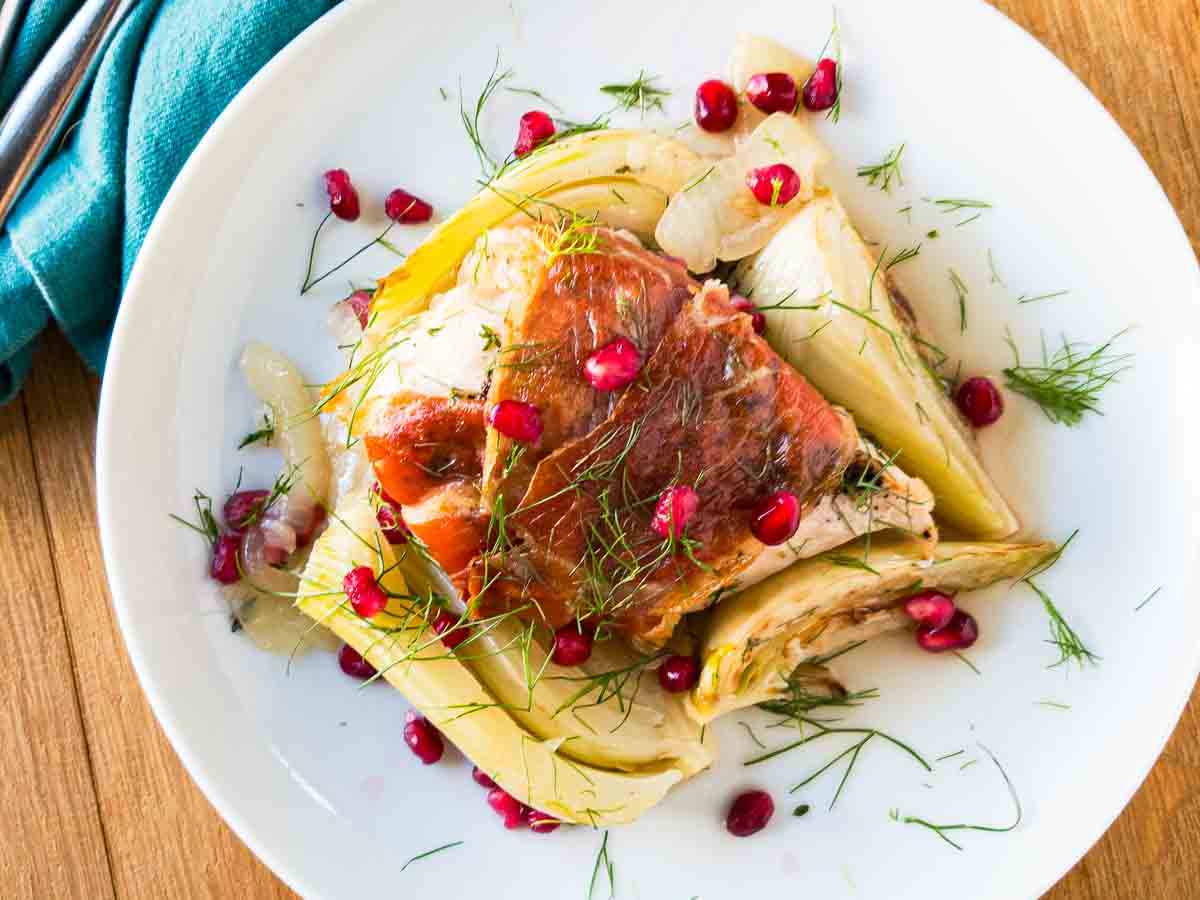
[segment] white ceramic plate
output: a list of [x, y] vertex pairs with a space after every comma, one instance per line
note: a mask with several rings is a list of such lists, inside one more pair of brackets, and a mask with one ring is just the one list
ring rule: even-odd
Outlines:
[[[1133, 370], [1103, 395], [1104, 414], [1075, 429], [1051, 426], [1027, 401], [1010, 395], [1007, 415], [983, 436], [988, 462], [1032, 534], [1062, 539], [1077, 527], [1082, 533], [1044, 585], [1102, 661], [1095, 669], [1052, 669], [1045, 612], [1025, 588], [991, 590], [972, 601], [984, 635], [970, 655], [981, 676], [954, 659], [921, 654], [901, 635], [847, 657], [849, 684], [882, 693], [848, 720], [893, 732], [931, 759], [965, 749], [929, 774], [879, 741], [867, 747], [836, 808], [827, 810], [839, 776], [831, 772], [795, 797], [813, 810], [797, 820], [785, 791], [841, 749], [819, 743], [750, 770], [740, 764], [755, 747], [735, 720], [721, 724], [722, 763], [609, 840], [620, 898], [837, 897], [1032, 898], [1061, 876], [1102, 833], [1144, 777], [1177, 719], [1198, 671], [1200, 616], [1195, 599], [1198, 476], [1193, 392], [1200, 279], [1192, 252], [1157, 182], [1113, 121], [1052, 55], [984, 3], [842, 3], [846, 87], [841, 124], [820, 123], [837, 159], [831, 178], [867, 236], [896, 248], [924, 240], [921, 256], [897, 271], [930, 332], [971, 372], [995, 372], [1009, 361], [1004, 329], [1030, 354], [1041, 332], [1094, 342], [1133, 325], [1119, 346], [1135, 354]], [[296, 359], [313, 381], [333, 375], [337, 358], [323, 328], [326, 309], [354, 279], [385, 273], [397, 260], [376, 247], [308, 297], [298, 295], [310, 237], [324, 210], [318, 174], [336, 164], [352, 170], [365, 202], [363, 221], [329, 230], [319, 257], [335, 261], [381, 227], [380, 197], [397, 184], [421, 193], [444, 216], [469, 196], [478, 166], [458, 120], [458, 79], [473, 100], [500, 48], [519, 85], [541, 89], [577, 119], [603, 111], [599, 84], [632, 79], [643, 66], [671, 89], [670, 118], [685, 120], [695, 84], [720, 71], [736, 30], [761, 31], [814, 55], [828, 33], [828, 8], [769, 0], [578, 4], [445, 0], [434, 4], [345, 3], [292, 44], [239, 96], [197, 150], [158, 214], [123, 301], [104, 385], [99, 436], [99, 507], [108, 573], [129, 651], [155, 710], [193, 777], [241, 837], [282, 877], [307, 896], [584, 897], [601, 835], [580, 827], [545, 836], [503, 832], [461, 759], [421, 768], [400, 741], [404, 698], [381, 685], [360, 692], [328, 656], [309, 656], [290, 668], [231, 634], [198, 540], [166, 518], [188, 508], [193, 487], [220, 496], [246, 464], [248, 483], [267, 482], [278, 464], [269, 451], [235, 454], [236, 440], [252, 427], [252, 401], [235, 368], [242, 344], [265, 339]], [[1017, 788], [1025, 816], [1013, 833], [961, 833], [962, 853], [920, 828], [891, 821], [890, 808], [936, 821], [1007, 825], [1014, 813], [1000, 775], [977, 745], [993, 749]], [[734, 790], [753, 784], [771, 789], [780, 809], [768, 830], [747, 841], [729, 837], [721, 820]], [[853, 171], [904, 140], [904, 184], [888, 196], [866, 185]], [[489, 143], [502, 153], [529, 98], [502, 93], [486, 118]], [[964, 227], [921, 197], [966, 197], [995, 204]], [[969, 283], [969, 329], [960, 336], [949, 265]], [[757, 711], [740, 718], [772, 745], [783, 741]], [[466, 844], [399, 870], [412, 855], [458, 839]], [[1063, 289], [1070, 295], [1020, 306], [1016, 297]], [[411, 248], [426, 231], [412, 228], [395, 239]], [[988, 250], [1005, 284], [991, 281]]]

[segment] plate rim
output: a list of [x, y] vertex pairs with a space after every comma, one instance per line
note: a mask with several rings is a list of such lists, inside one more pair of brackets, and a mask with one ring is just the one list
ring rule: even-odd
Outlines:
[[[301, 896], [315, 896], [303, 873], [262, 841], [238, 809], [237, 801], [182, 736], [170, 701], [143, 654], [134, 617], [123, 598], [121, 567], [111, 537], [117, 499], [108, 473], [113, 467], [112, 437], [119, 418], [115, 384], [123, 356], [134, 352], [131, 346], [141, 307], [152, 299], [140, 300], [149, 262], [178, 213], [180, 196], [184, 196], [213, 146], [220, 144], [263, 93], [281, 79], [293, 60], [348, 18], [384, 0], [353, 0], [328, 11], [297, 35], [249, 80], [222, 111], [188, 157], [153, 218], [123, 292], [114, 327], [102, 385], [96, 428], [96, 503], [103, 561], [115, 618], [138, 681], [159, 724], [192, 781], [241, 842], [280, 879]], [[1038, 889], [1039, 896], [1061, 880], [1088, 853], [1125, 810], [1153, 768], [1175, 730], [1200, 676], [1200, 638], [1197, 634], [1190, 657], [1179, 662], [1191, 675], [1181, 679], [1170, 702], [1160, 704], [1159, 731], [1142, 745], [1150, 751], [1139, 765], [1130, 767], [1112, 796], [1120, 799], [1110, 816], [1097, 818], [1091, 827], [1079, 829], [1071, 851], [1050, 869], [1056, 873]], [[1176, 226], [1175, 237], [1191, 258], [1195, 294], [1200, 297], [1200, 266], [1179, 216], [1141, 151], [1111, 113], [1071, 68], [1031, 33], [985, 0], [972, 0], [975, 8], [990, 16], [995, 28], [1008, 29], [1068, 79], [1080, 105], [1092, 107], [1115, 137], [1114, 145], [1157, 189], [1155, 200]], [[1193, 560], [1192, 581], [1196, 580], [1196, 564]]]

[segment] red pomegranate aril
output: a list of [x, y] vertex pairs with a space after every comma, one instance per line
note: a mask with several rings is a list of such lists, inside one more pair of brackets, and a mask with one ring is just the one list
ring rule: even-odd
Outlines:
[[958, 408], [974, 428], [981, 428], [998, 421], [1004, 410], [1003, 398], [999, 390], [989, 378], [982, 376], [977, 376], [965, 380], [960, 386], [955, 397]]
[[583, 629], [576, 623], [572, 622], [558, 629], [555, 634], [552, 655], [553, 662], [561, 666], [575, 666], [585, 662], [590, 656], [592, 651], [593, 637], [589, 630]]
[[536, 833], [549, 833], [554, 831], [562, 824], [560, 820], [554, 818], [545, 813], [539, 811], [528, 807], [524, 807], [523, 812], [523, 817], [530, 830]]
[[796, 109], [798, 92], [795, 80], [785, 72], [756, 73], [746, 83], [745, 92], [749, 101], [756, 107], [766, 113], [784, 112], [791, 113]]
[[726, 824], [727, 830], [735, 836], [743, 837], [752, 835], [763, 829], [769, 822], [774, 812], [774, 804], [769, 794], [760, 790], [752, 790], [740, 794], [734, 801], [727, 815]]
[[779, 491], [772, 494], [759, 504], [753, 513], [750, 525], [750, 529], [755, 538], [765, 545], [772, 546], [782, 544], [792, 537], [799, 525], [801, 511], [800, 502], [796, 495], [788, 491]]
[[445, 610], [439, 610], [431, 624], [433, 631], [440, 636], [443, 643], [449, 650], [453, 650], [471, 635], [468, 627], [460, 624], [459, 617]]
[[762, 335], [766, 329], [766, 319], [765, 314], [757, 310], [753, 302], [744, 296], [735, 294], [730, 298], [733, 306], [739, 312], [745, 313], [751, 316], [753, 330], [757, 334]]
[[519, 122], [518, 136], [514, 149], [514, 154], [519, 158], [524, 156], [554, 135], [556, 130], [553, 120], [547, 113], [539, 110], [532, 110], [522, 115]]
[[651, 522], [651, 529], [662, 538], [678, 538], [684, 531], [687, 524], [697, 512], [700, 504], [699, 495], [692, 487], [685, 485], [676, 485], [663, 491], [658, 501]]
[[694, 109], [695, 122], [707, 132], [724, 132], [734, 125], [738, 112], [737, 97], [732, 87], [721, 80], [713, 79], [701, 83], [696, 91]]
[[919, 646], [926, 651], [936, 653], [970, 648], [978, 639], [978, 624], [971, 615], [961, 610], [956, 610], [948, 624], [941, 628], [935, 629], [928, 626], [920, 626], [916, 631], [916, 640]]
[[387, 594], [378, 583], [372, 568], [365, 566], [360, 566], [351, 570], [343, 579], [343, 588], [356, 614], [366, 619], [370, 619], [385, 608], [387, 603]]
[[502, 400], [490, 409], [488, 416], [488, 424], [505, 436], [521, 443], [535, 444], [541, 436], [543, 428], [540, 412], [537, 406], [522, 401], [512, 400]]
[[358, 194], [351, 181], [349, 174], [343, 169], [331, 169], [324, 174], [325, 187], [330, 201], [330, 208], [334, 215], [341, 219], [348, 221], [356, 221], [360, 214], [360, 206]]
[[349, 644], [344, 644], [338, 652], [338, 662], [341, 669], [345, 674], [360, 680], [365, 680], [374, 676], [377, 672], [373, 665], [369, 662]]
[[473, 766], [472, 771], [472, 777], [476, 784], [482, 787], [489, 789], [496, 788], [497, 786], [496, 782], [481, 769], [477, 766]]
[[434, 764], [440, 760], [444, 752], [444, 741], [439, 731], [425, 718], [410, 710], [406, 715], [406, 722], [403, 732], [405, 742], [416, 756], [426, 765]]
[[658, 679], [662, 688], [669, 693], [680, 693], [690, 690], [697, 682], [700, 671], [700, 665], [698, 660], [693, 656], [673, 655], [665, 660], [658, 670]]
[[642, 356], [636, 345], [629, 338], [619, 337], [590, 354], [585, 361], [583, 367], [584, 377], [592, 387], [599, 391], [613, 391], [623, 388], [635, 380], [642, 366]]
[[757, 200], [764, 205], [776, 208], [784, 206], [797, 196], [801, 187], [801, 181], [794, 169], [782, 162], [772, 165], [753, 169], [746, 175], [746, 184]]
[[803, 87], [801, 94], [804, 107], [811, 111], [822, 111], [831, 108], [836, 102], [838, 97], [837, 66], [836, 61], [830, 58], [823, 58], [818, 63], [813, 73]]
[[396, 188], [389, 193], [385, 200], [385, 212], [389, 219], [402, 224], [417, 224], [427, 222], [431, 219], [433, 212], [432, 206], [414, 195], [400, 188]]
[[384, 537], [392, 545], [399, 545], [407, 543], [409, 532], [401, 514], [396, 508], [390, 505], [381, 505], [376, 514], [377, 521]]
[[912, 596], [905, 600], [904, 607], [907, 614], [919, 625], [935, 629], [943, 628], [949, 623], [954, 615], [956, 608], [952, 597], [934, 590], [926, 590]]
[[238, 566], [238, 552], [240, 541], [237, 535], [226, 534], [220, 536], [214, 544], [212, 557], [210, 563], [210, 576], [221, 584], [228, 585], [236, 583], [240, 577]]
[[372, 296], [371, 292], [363, 290], [359, 290], [352, 293], [347, 299], [350, 308], [356, 317], [361, 327], [365, 329], [368, 323]]
[[235, 534], [240, 535], [253, 521], [261, 510], [262, 505], [270, 492], [266, 490], [247, 490], [233, 493], [227, 499], [223, 508], [223, 516], [226, 526]]
[[515, 798], [499, 787], [494, 787], [487, 793], [487, 801], [489, 805], [502, 819], [506, 829], [513, 830], [518, 829], [526, 823], [523, 813], [523, 805]]

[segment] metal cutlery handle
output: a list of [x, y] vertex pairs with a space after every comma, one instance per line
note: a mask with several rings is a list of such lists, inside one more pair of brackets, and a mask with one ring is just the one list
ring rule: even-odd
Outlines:
[[60, 35], [17, 95], [0, 124], [0, 227], [30, 178], [61, 131], [66, 119], [94, 71], [96, 65], [123, 18], [141, 0], [87, 0]]

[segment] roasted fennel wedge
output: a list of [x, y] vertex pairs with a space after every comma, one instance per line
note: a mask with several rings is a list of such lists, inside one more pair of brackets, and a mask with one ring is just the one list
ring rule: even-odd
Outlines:
[[[495, 691], [486, 679], [504, 677], [500, 666], [478, 670], [472, 641], [459, 645], [457, 656], [448, 654], [436, 635], [426, 627], [419, 593], [411, 593], [392, 548], [378, 534], [374, 511], [366, 497], [351, 496], [338, 505], [330, 524], [314, 548], [302, 580], [298, 605], [305, 613], [356, 649], [457, 747], [513, 795], [530, 806], [567, 821], [602, 826], [632, 821], [660, 801], [669, 789], [697, 769], [667, 759], [618, 770], [603, 763], [592, 764], [567, 755], [562, 745], [573, 742], [570, 734], [559, 733], [549, 737], [529, 731], [511, 712], [502, 696], [523, 692], [525, 683]], [[392, 598], [386, 610], [368, 622], [351, 610], [340, 585], [347, 571], [358, 565], [372, 566]]]
[[993, 540], [1011, 535], [1018, 527], [1017, 519], [983, 467], [974, 438], [933, 369], [937, 354], [917, 333], [915, 319], [906, 301], [895, 291], [884, 268], [863, 241], [836, 197], [822, 192], [781, 228], [760, 252], [739, 264], [734, 278], [739, 289], [766, 310], [769, 341], [831, 401], [850, 410], [859, 426], [890, 452], [899, 452], [898, 462], [909, 473], [922, 479], [934, 493], [939, 517], [962, 534]]
[[373, 308], [379, 314], [376, 328], [385, 329], [404, 317], [423, 309], [428, 297], [452, 284], [457, 268], [482, 233], [518, 213], [553, 220], [561, 207], [585, 215], [598, 214], [598, 223], [627, 228], [644, 237], [652, 235], [670, 197], [706, 170], [700, 157], [678, 141], [646, 131], [611, 129], [569, 137], [537, 150], [488, 183], [467, 204], [439, 226], [395, 271], [380, 281]]
[[736, 596], [723, 600], [712, 612], [702, 639], [702, 673], [691, 697], [691, 712], [704, 723], [731, 711], [782, 696], [787, 690], [789, 675], [802, 663], [849, 644], [907, 624], [907, 619], [898, 602], [920, 590], [933, 588], [952, 594], [982, 588], [1003, 579], [1023, 576], [1055, 549], [1051, 543], [940, 542], [928, 558], [926, 548], [910, 540], [876, 540], [868, 544], [863, 540], [841, 547], [836, 557], [823, 556], [800, 562]]
[[[475, 626], [474, 637], [458, 647], [457, 655], [466, 662], [508, 712], [525, 729], [543, 741], [561, 741], [558, 753], [578, 761], [621, 771], [635, 771], [647, 765], [671, 764], [689, 778], [715, 762], [715, 743], [687, 713], [685, 699], [662, 690], [655, 673], [658, 660], [638, 653], [617, 639], [598, 641], [589, 660], [576, 668], [551, 664], [545, 645], [546, 629], [512, 616], [501, 616]], [[415, 589], [451, 596], [455, 591], [439, 569], [415, 553], [399, 566]]]

